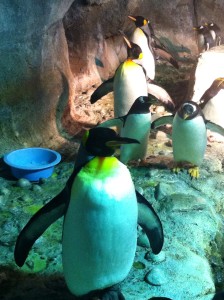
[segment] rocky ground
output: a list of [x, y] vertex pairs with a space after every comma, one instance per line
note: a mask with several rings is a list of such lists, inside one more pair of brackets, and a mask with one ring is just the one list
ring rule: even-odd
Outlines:
[[[168, 297], [174, 300], [210, 300], [216, 289], [224, 289], [223, 255], [224, 245], [223, 237], [224, 187], [224, 143], [209, 142], [198, 180], [192, 180], [186, 171], [176, 174], [172, 173], [172, 149], [170, 141], [165, 133], [152, 133], [149, 142], [147, 163], [143, 167], [135, 163], [128, 165], [136, 187], [148, 199], [160, 216], [164, 229], [165, 239], [164, 248], [158, 256], [152, 254], [144, 233], [139, 228], [138, 246], [133, 267], [128, 277], [122, 284], [122, 290], [127, 300], [146, 300], [153, 296], [161, 296]], [[15, 180], [1, 163], [0, 177], [0, 300], [39, 300], [43, 297], [49, 300], [56, 300], [75, 299], [68, 291], [64, 281], [61, 262], [61, 245], [62, 219], [53, 224], [35, 244], [23, 268], [19, 269], [15, 264], [13, 256], [14, 245], [19, 232], [35, 212], [57, 194], [63, 187], [73, 168], [73, 162], [64, 161], [57, 166], [52, 177], [33, 184], [23, 180]], [[182, 71], [173, 70], [172, 77], [179, 88], [175, 89], [170, 80], [168, 85], [170, 94], [178, 99], [186, 94], [187, 87], [186, 83], [189, 78], [189, 73], [182, 69]], [[111, 101], [108, 97], [106, 114], [111, 112]], [[90, 95], [88, 93], [79, 96], [86, 98]], [[166, 79], [165, 75], [160, 80]]]
[[[172, 149], [169, 145], [169, 140], [164, 134], [158, 133], [156, 139], [151, 139], [149, 145], [149, 154], [146, 165], [142, 167], [134, 165], [129, 166], [136, 187], [152, 204], [158, 213], [164, 226], [165, 240], [163, 251], [157, 256], [152, 255], [150, 248], [143, 232], [139, 231], [139, 245], [136, 253], [135, 262], [129, 276], [123, 284], [123, 290], [127, 300], [146, 300], [153, 296], [165, 296], [175, 300], [183, 300], [198, 299], [202, 300], [211, 299], [216, 287], [222, 287], [224, 282], [222, 261], [223, 249], [223, 215], [224, 183], [223, 164], [224, 150], [223, 144], [215, 143], [209, 143], [205, 159], [201, 169], [201, 177], [197, 180], [191, 180], [186, 171], [176, 174], [172, 173], [168, 166], [172, 165]], [[30, 183], [23, 180], [15, 181], [4, 168], [1, 173], [0, 204], [1, 215], [0, 260], [1, 267], [0, 274], [0, 291], [1, 299], [15, 299], [20, 300], [41, 299], [42, 296], [54, 300], [74, 298], [68, 292], [64, 282], [61, 263], [61, 241], [62, 219], [58, 221], [50, 227], [34, 246], [25, 265], [22, 269], [17, 268], [14, 262], [13, 253], [16, 238], [21, 229], [35, 212], [61, 190], [73, 168], [73, 163], [60, 163], [51, 178], [43, 180], [39, 183]]]

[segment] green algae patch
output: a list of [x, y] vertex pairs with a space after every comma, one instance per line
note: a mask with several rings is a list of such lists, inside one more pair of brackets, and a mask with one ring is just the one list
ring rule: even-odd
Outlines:
[[35, 204], [33, 205], [24, 207], [24, 212], [25, 212], [31, 215], [35, 214], [43, 205], [39, 205]]

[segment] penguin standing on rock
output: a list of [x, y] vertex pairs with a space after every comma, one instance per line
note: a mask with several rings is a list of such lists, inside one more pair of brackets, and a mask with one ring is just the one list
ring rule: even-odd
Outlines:
[[221, 38], [220, 34], [221, 30], [219, 26], [213, 22], [208, 22], [210, 23], [206, 23], [205, 25], [208, 29], [213, 39], [213, 42], [214, 40], [216, 46], [222, 45], [221, 44]]
[[200, 108], [195, 102], [190, 101], [184, 103], [178, 110], [175, 116], [165, 116], [160, 118], [156, 120], [152, 123], [152, 129], [156, 128], [166, 124], [172, 124], [172, 140], [174, 160], [176, 162], [176, 166], [173, 170], [178, 173], [185, 163], [190, 164], [189, 173], [192, 178], [199, 178], [199, 167], [203, 160], [207, 144], [207, 137], [206, 128], [224, 135], [224, 129], [220, 126], [209, 121], [205, 120], [202, 112]]
[[117, 146], [127, 143], [138, 143], [138, 141], [118, 136], [111, 128], [94, 128], [86, 132], [82, 141], [82, 145], [86, 152], [82, 157], [82, 163], [78, 162], [63, 191], [37, 212], [22, 230], [17, 240], [14, 254], [17, 265], [21, 267], [25, 261], [33, 244], [53, 222], [64, 215], [64, 219], [62, 239], [62, 258], [65, 280], [69, 289], [76, 299], [88, 300], [98, 298], [102, 300], [125, 300], [119, 289], [119, 283], [125, 279], [132, 266], [136, 249], [137, 231], [137, 222], [145, 231], [149, 239], [153, 252], [157, 254], [161, 251], [163, 244], [163, 234], [161, 222], [152, 207], [142, 195], [136, 192], [129, 172], [126, 166], [117, 160], [113, 155]]
[[208, 50], [216, 45], [211, 33], [207, 26], [203, 25], [201, 25], [199, 26], [193, 27], [193, 28], [197, 33], [198, 48], [200, 53]]
[[108, 120], [104, 122], [99, 125], [101, 127], [111, 127], [116, 126], [120, 128], [120, 135], [123, 136], [134, 139], [138, 139], [139, 144], [130, 144], [122, 145], [120, 151], [120, 161], [126, 164], [131, 160], [136, 160], [138, 159], [145, 160], [147, 152], [147, 148], [148, 144], [151, 125], [151, 117], [150, 106], [153, 102], [150, 102], [150, 98], [148, 96], [143, 97], [137, 98], [130, 109], [127, 115], [117, 118]]

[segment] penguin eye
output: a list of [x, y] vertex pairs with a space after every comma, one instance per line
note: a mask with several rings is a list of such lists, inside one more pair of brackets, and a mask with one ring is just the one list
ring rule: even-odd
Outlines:
[[185, 112], [190, 115], [196, 111], [196, 107], [194, 105], [187, 103], [183, 105], [183, 108], [184, 112]]

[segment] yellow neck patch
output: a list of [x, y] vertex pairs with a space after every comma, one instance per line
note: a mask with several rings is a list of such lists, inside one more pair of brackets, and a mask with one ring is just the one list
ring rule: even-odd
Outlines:
[[124, 63], [124, 67], [127, 68], [131, 68], [136, 67], [137, 64], [134, 62], [133, 62], [131, 58], [128, 58]]
[[117, 158], [113, 157], [96, 157], [92, 159], [83, 169], [85, 172], [94, 173], [97, 175], [99, 173], [109, 173], [115, 171], [118, 166], [119, 162]]

